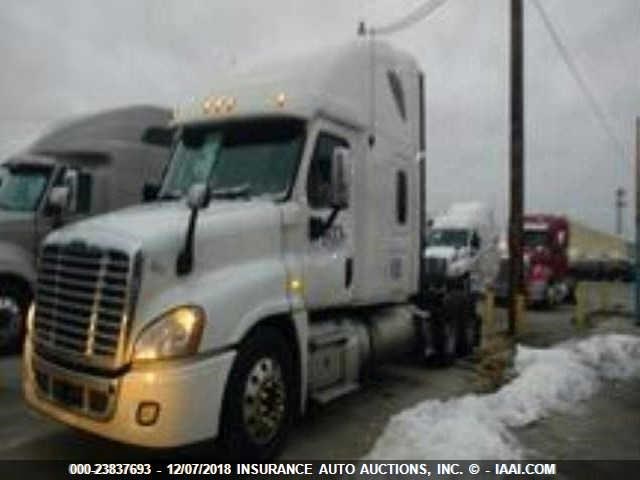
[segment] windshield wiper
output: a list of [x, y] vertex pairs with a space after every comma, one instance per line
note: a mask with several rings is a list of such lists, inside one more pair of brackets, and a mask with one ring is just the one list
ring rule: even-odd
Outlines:
[[237, 186], [225, 188], [215, 189], [211, 191], [211, 198], [225, 199], [229, 199], [244, 198], [249, 199], [251, 195], [251, 186], [248, 182]]

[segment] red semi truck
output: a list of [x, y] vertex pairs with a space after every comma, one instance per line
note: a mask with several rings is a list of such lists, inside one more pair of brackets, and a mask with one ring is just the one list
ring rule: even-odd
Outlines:
[[[568, 254], [570, 235], [569, 221], [566, 217], [548, 214], [526, 214], [524, 218], [524, 232], [523, 245], [525, 290], [528, 305], [551, 307], [561, 302], [571, 300], [574, 294], [575, 282], [570, 274]], [[505, 300], [508, 296], [508, 258], [504, 257], [502, 262], [496, 285], [496, 295], [499, 300]]]
[[524, 231], [523, 248], [525, 268], [525, 279], [527, 299], [530, 304], [547, 306], [549, 307], [573, 297], [574, 283], [569, 274], [568, 250], [570, 231], [568, 218], [561, 216], [546, 214], [529, 214], [524, 216]]

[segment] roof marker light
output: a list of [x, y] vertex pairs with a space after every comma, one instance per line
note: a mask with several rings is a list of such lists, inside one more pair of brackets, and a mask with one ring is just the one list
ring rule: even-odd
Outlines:
[[299, 294], [300, 293], [304, 290], [302, 280], [297, 278], [292, 278], [290, 279], [289, 279], [287, 287], [290, 292]]
[[215, 113], [219, 113], [221, 112], [225, 101], [225, 97], [219, 97], [215, 100], [214, 105], [214, 111]]
[[204, 113], [210, 113], [213, 107], [213, 97], [208, 97], [203, 103], [203, 109]]
[[286, 96], [284, 92], [281, 92], [276, 95], [275, 100], [276, 106], [280, 107], [280, 108], [284, 107], [286, 100]]
[[235, 108], [236, 104], [236, 99], [233, 97], [227, 97], [225, 100], [225, 110], [226, 112], [230, 112]]

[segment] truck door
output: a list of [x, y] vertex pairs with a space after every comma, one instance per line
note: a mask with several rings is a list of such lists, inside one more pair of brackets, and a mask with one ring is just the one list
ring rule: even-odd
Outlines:
[[389, 189], [391, 194], [386, 220], [384, 224], [385, 233], [380, 233], [385, 236], [385, 249], [387, 257], [386, 276], [388, 292], [396, 298], [403, 298], [411, 288], [411, 280], [415, 274], [415, 266], [412, 266], [412, 257], [411, 252], [417, 250], [412, 233], [413, 229], [410, 207], [410, 192], [415, 191], [410, 179], [408, 167], [409, 163], [404, 156], [397, 154], [393, 158]]
[[[339, 147], [351, 148], [348, 131], [341, 131], [335, 128], [321, 128], [317, 131], [306, 180], [306, 189], [309, 218], [308, 241], [305, 265], [305, 296], [308, 308], [333, 307], [350, 301], [354, 267], [353, 244], [353, 220], [351, 212], [351, 205], [335, 214], [330, 204], [329, 191], [333, 151]], [[327, 225], [334, 214], [334, 221]]]

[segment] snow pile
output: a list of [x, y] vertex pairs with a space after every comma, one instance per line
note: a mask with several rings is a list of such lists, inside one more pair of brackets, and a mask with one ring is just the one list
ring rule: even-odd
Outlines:
[[621, 380], [640, 377], [640, 336], [613, 334], [594, 336], [584, 340], [564, 343], [550, 349], [537, 349], [519, 346], [517, 350], [514, 365], [517, 376], [513, 381], [495, 393], [487, 395], [470, 395], [445, 401], [435, 400], [426, 401], [393, 417], [367, 457], [371, 459], [520, 459], [525, 453], [509, 429], [529, 424], [545, 416], [548, 412], [566, 410], [593, 395], [605, 380]]

